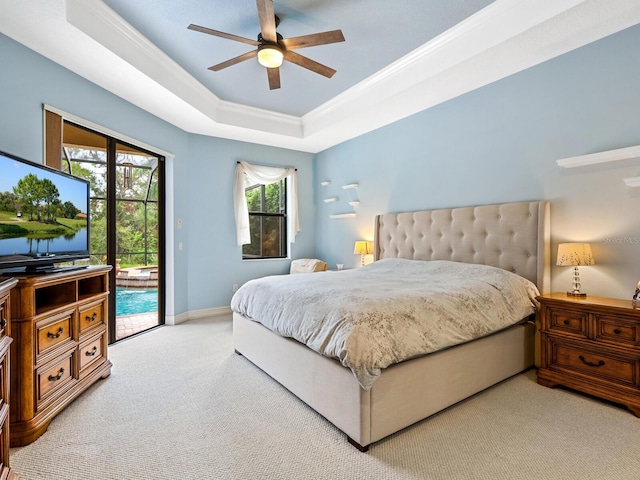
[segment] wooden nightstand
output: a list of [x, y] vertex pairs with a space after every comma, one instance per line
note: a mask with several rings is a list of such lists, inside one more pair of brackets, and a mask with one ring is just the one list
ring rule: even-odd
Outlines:
[[537, 373], [538, 383], [548, 387], [561, 385], [624, 405], [640, 418], [640, 306], [634, 308], [632, 301], [591, 296], [583, 297], [568, 297], [565, 292], [542, 295], [537, 298], [541, 305], [540, 318], [541, 364]]

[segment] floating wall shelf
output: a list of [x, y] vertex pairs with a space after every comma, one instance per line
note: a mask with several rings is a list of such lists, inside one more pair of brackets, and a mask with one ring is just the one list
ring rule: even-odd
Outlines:
[[327, 186], [331, 184], [331, 182], [329, 181], [324, 181], [319, 184], [322, 186]]
[[[640, 158], [640, 146], [629, 147], [600, 152], [579, 156], [572, 157], [556, 160], [556, 163], [563, 168], [572, 168], [591, 165], [636, 158]], [[640, 187], [640, 177], [622, 179], [626, 185], [632, 187]]]
[[349, 218], [356, 217], [356, 213], [342, 213], [344, 214], [339, 214], [329, 215], [329, 218], [333, 219], [342, 218]]
[[350, 183], [352, 184], [347, 184], [342, 186], [343, 189], [347, 189], [358, 188], [359, 186], [359, 184], [357, 183]]
[[329, 203], [334, 202], [338, 200], [338, 197], [333, 197], [329, 198], [325, 198], [323, 201], [326, 203]]
[[360, 201], [350, 201], [347, 203], [351, 206], [356, 206], [360, 205]]
[[566, 168], [571, 168], [622, 160], [636, 158], [640, 158], [640, 146], [634, 146], [625, 148], [606, 151], [556, 160], [556, 163], [560, 166]]
[[631, 178], [626, 178], [623, 180], [626, 185], [632, 187], [640, 187], [640, 177], [633, 177]]

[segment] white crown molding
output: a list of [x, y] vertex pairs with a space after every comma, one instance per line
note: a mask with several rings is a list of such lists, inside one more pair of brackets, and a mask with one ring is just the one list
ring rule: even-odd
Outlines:
[[221, 101], [219, 105], [217, 117], [218, 121], [225, 124], [263, 131], [277, 134], [290, 136], [296, 138], [303, 138], [302, 118], [289, 115], [225, 101]]
[[[0, 31], [17, 41], [150, 113], [188, 132], [268, 145], [315, 153], [438, 104], [640, 22], [640, 2], [632, 0], [498, 0], [398, 61], [302, 117], [291, 116], [225, 101], [217, 97], [99, 0], [34, 0], [27, 2], [0, 2]], [[105, 75], [101, 66], [108, 62], [119, 75]]]
[[[530, 0], [498, 0], [491, 4], [368, 78], [304, 116], [311, 121], [341, 107], [358, 97], [365, 96], [370, 89], [377, 88], [391, 96], [398, 90], [397, 86], [389, 92], [388, 85], [402, 77], [408, 85], [420, 83], [427, 75], [435, 75], [512, 37], [584, 1], [585, 0], [546, 0], [537, 2], [533, 10]], [[417, 75], [407, 78], [404, 74], [409, 69], [413, 69]], [[523, 18], [526, 9], [528, 15]]]

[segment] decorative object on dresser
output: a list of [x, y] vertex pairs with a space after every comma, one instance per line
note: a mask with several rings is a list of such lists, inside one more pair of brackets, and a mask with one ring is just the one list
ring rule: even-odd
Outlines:
[[9, 434], [10, 430], [9, 423], [10, 404], [11, 405], [9, 384], [10, 354], [10, 344], [12, 343], [11, 332], [10, 307], [10, 290], [17, 284], [17, 280], [13, 278], [0, 279], [0, 479], [17, 480], [17, 475], [11, 471], [9, 459]]
[[370, 241], [356, 241], [354, 248], [354, 254], [361, 255], [361, 266], [365, 266], [365, 255], [369, 255], [374, 253], [373, 248], [373, 243]]
[[573, 278], [572, 291], [568, 291], [566, 295], [583, 297], [587, 294], [581, 291], [581, 287], [578, 267], [582, 265], [594, 265], [595, 263], [591, 250], [590, 244], [586, 243], [562, 243], [558, 245], [557, 262], [557, 266], [574, 266], [574, 273]]
[[599, 297], [570, 297], [562, 292], [538, 296], [540, 308], [540, 334], [541, 364], [537, 373], [538, 383], [548, 387], [561, 385], [623, 405], [640, 418], [640, 310], [635, 308], [632, 301]]
[[11, 390], [13, 397], [11, 404], [10, 443], [12, 447], [28, 445], [44, 433], [55, 416], [97, 380], [109, 376], [112, 364], [107, 357], [107, 330], [109, 286], [107, 277], [112, 266], [95, 266], [83, 270], [46, 274], [24, 274], [19, 277], [17, 284], [11, 291], [11, 316], [14, 341], [11, 347]]
[[636, 303], [639, 299], [640, 301], [640, 282], [637, 283], [636, 289], [632, 298], [634, 305], [634, 307]]

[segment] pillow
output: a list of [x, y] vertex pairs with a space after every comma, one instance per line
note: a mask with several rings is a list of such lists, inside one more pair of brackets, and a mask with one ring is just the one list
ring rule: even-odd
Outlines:
[[300, 273], [306, 273], [324, 271], [328, 269], [328, 264], [320, 260], [316, 259], [296, 259], [291, 262], [290, 272], [291, 274]]

